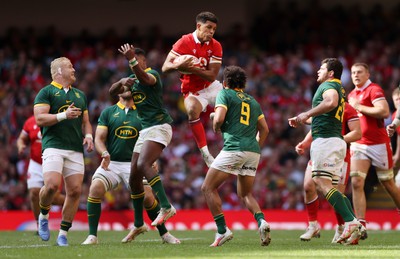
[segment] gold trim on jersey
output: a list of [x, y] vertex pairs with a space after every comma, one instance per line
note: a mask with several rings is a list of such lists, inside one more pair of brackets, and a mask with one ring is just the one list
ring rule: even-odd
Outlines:
[[240, 92], [243, 92], [243, 89], [239, 88], [234, 88], [233, 90]]
[[51, 106], [49, 104], [45, 103], [37, 103], [39, 104], [35, 104], [34, 107], [45, 106]]
[[221, 107], [226, 109], [224, 110], [228, 110], [228, 107], [227, 106], [222, 104], [217, 104], [219, 105], [216, 105], [214, 111], [217, 107]]
[[327, 80], [327, 82], [335, 82], [341, 84], [341, 80], [339, 79], [333, 78], [335, 79]]
[[[63, 89], [63, 85], [60, 84], [54, 81], [52, 81], [51, 84], [52, 85], [57, 88], [62, 89]], [[71, 86], [70, 84], [69, 86], [66, 87], [70, 89], [71, 87]]]
[[[126, 108], [125, 104], [124, 106], [121, 102], [118, 102], [117, 105], [120, 109], [124, 110]], [[136, 110], [136, 106], [134, 105], [133, 104], [131, 108], [134, 110]]]

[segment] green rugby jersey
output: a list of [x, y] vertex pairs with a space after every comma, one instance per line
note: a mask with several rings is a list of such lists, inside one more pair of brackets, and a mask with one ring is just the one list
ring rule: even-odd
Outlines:
[[110, 158], [112, 161], [125, 162], [130, 162], [132, 155], [134, 146], [138, 138], [141, 128], [141, 124], [135, 107], [130, 107], [127, 113], [125, 111], [125, 106], [119, 102], [118, 103], [103, 110], [98, 120], [98, 127], [107, 128], [108, 132], [106, 143], [107, 150], [110, 154]]
[[[144, 71], [152, 75], [156, 78], [156, 84], [152, 86], [146, 86], [140, 84], [138, 79], [131, 88], [133, 99], [138, 111], [138, 116], [142, 123], [142, 128], [144, 129], [152, 126], [159, 125], [166, 123], [171, 124], [173, 120], [172, 119], [168, 112], [163, 106], [163, 88], [160, 76], [158, 72], [149, 68]], [[136, 77], [133, 73], [130, 77], [134, 78]]]
[[329, 89], [333, 89], [337, 91], [339, 95], [339, 105], [330, 112], [319, 115], [312, 118], [311, 128], [312, 134], [313, 139], [322, 138], [336, 137], [343, 138], [342, 133], [342, 125], [344, 110], [345, 101], [344, 97], [345, 95], [345, 91], [341, 84], [341, 81], [337, 79], [326, 81], [321, 84], [314, 95], [312, 102], [312, 107], [315, 107], [321, 103], [323, 99], [323, 93]]
[[256, 139], [258, 119], [264, 118], [264, 115], [258, 102], [250, 95], [238, 89], [223, 89], [217, 95], [215, 107], [224, 107], [227, 111], [225, 119], [221, 127], [222, 134], [223, 134], [224, 143], [223, 150], [228, 151], [248, 151], [260, 153], [260, 148], [257, 140]]
[[74, 102], [74, 106], [81, 109], [82, 115], [75, 119], [67, 119], [57, 123], [55, 125], [41, 128], [42, 140], [42, 151], [48, 148], [54, 148], [67, 150], [71, 150], [83, 153], [83, 137], [82, 128], [83, 112], [87, 112], [87, 100], [85, 95], [82, 91], [70, 86], [68, 92], [66, 93], [61, 85], [53, 81], [50, 85], [48, 85], [41, 89], [35, 98], [34, 103], [34, 107], [38, 106], [49, 105], [50, 107], [49, 114], [55, 114], [66, 111], [70, 104]]

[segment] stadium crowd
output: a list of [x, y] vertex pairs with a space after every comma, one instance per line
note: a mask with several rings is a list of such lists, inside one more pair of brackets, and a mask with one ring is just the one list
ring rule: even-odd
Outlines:
[[[303, 210], [303, 178], [308, 156], [297, 156], [293, 147], [304, 137], [309, 128], [294, 130], [289, 127], [287, 119], [293, 115], [310, 107], [313, 93], [317, 86], [316, 73], [322, 59], [329, 57], [339, 57], [345, 66], [342, 81], [348, 91], [353, 88], [350, 78], [349, 68], [354, 61], [369, 63], [372, 80], [381, 85], [392, 108], [391, 94], [400, 81], [400, 24], [398, 18], [400, 14], [400, 3], [388, 13], [378, 4], [366, 12], [362, 12], [360, 6], [323, 8], [314, 2], [312, 8], [299, 9], [294, 1], [289, 3], [291, 8], [281, 5], [277, 1], [271, 3], [263, 14], [249, 21], [249, 34], [243, 24], [236, 24], [227, 32], [217, 31], [215, 38], [221, 42], [224, 49], [223, 67], [230, 65], [238, 65], [244, 68], [249, 76], [247, 89], [261, 103], [271, 131], [263, 148], [253, 193], [263, 209]], [[163, 61], [177, 36], [166, 35], [155, 25], [145, 32], [133, 27], [124, 35], [118, 35], [112, 28], [105, 31], [104, 35], [95, 36], [85, 29], [78, 35], [65, 35], [55, 27], [41, 28], [10, 28], [4, 35], [0, 36], [0, 210], [30, 210], [26, 186], [26, 170], [30, 155], [17, 156], [16, 140], [26, 119], [33, 113], [33, 101], [39, 89], [51, 82], [49, 62], [59, 56], [67, 56], [75, 66], [77, 81], [74, 85], [88, 96], [90, 118], [94, 130], [101, 111], [117, 101], [110, 98], [108, 91], [112, 83], [129, 74], [129, 67], [124, 57], [116, 50], [123, 42], [133, 42], [148, 52], [148, 65], [160, 72]], [[206, 209], [207, 205], [200, 190], [207, 168], [201, 157], [191, 133], [183, 106], [178, 72], [163, 75], [165, 104], [174, 120], [172, 142], [164, 152], [159, 162], [160, 174], [170, 200], [176, 209]], [[122, 187], [107, 194], [103, 204], [103, 210], [118, 210], [130, 208], [130, 193]], [[102, 159], [95, 153], [85, 154], [86, 171], [80, 209], [85, 209], [91, 178]], [[220, 189], [224, 209], [243, 209], [235, 193], [235, 177]], [[213, 133], [209, 117], [210, 109], [201, 117], [206, 128], [211, 154], [216, 155], [222, 146], [221, 136]], [[328, 208], [328, 202], [321, 205]]]

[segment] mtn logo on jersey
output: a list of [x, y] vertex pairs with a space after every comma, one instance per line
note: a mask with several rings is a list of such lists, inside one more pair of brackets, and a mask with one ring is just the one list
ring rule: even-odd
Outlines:
[[145, 93], [141, 92], [133, 92], [132, 95], [133, 100], [135, 104], [138, 104], [143, 102], [146, 98], [146, 97]]
[[115, 131], [115, 136], [122, 139], [130, 139], [135, 138], [138, 136], [138, 132], [136, 128], [131, 126], [120, 126], [122, 127], [118, 127]]
[[58, 109], [58, 113], [60, 113], [64, 112], [68, 109], [69, 105], [64, 105], [62, 106]]

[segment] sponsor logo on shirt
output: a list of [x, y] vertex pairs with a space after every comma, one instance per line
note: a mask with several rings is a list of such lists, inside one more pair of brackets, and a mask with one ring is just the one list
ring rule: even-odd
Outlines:
[[135, 104], [138, 104], [143, 102], [146, 98], [146, 97], [145, 93], [136, 91], [137, 92], [132, 93], [133, 100]]
[[332, 163], [328, 163], [326, 162], [322, 165], [325, 167], [333, 167], [336, 166]]
[[138, 136], [138, 132], [136, 128], [131, 126], [120, 126], [122, 127], [118, 127], [115, 131], [115, 136], [122, 139], [130, 139], [135, 138]]

